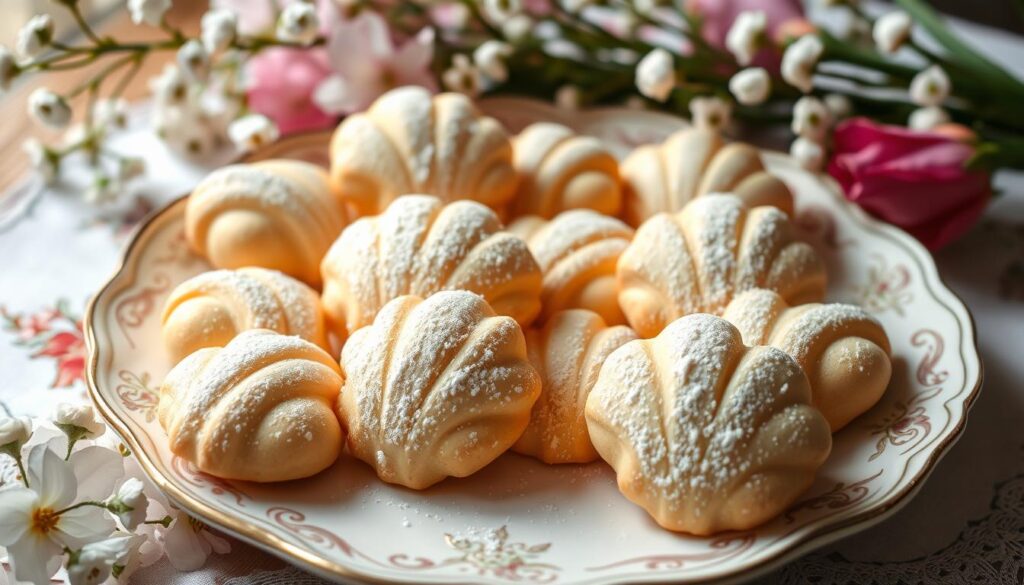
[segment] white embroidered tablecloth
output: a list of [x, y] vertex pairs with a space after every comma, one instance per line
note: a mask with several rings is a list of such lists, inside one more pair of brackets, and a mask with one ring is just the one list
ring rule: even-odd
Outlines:
[[[985, 219], [969, 235], [936, 256], [941, 275], [974, 313], [986, 378], [963, 437], [940, 464], [916, 498], [899, 513], [875, 527], [804, 557], [763, 580], [774, 583], [1019, 583], [1024, 577], [1024, 374], [1024, 190], [1024, 177], [1008, 176], [997, 184], [1003, 194], [989, 209]], [[43, 192], [31, 180], [0, 197], [0, 401], [11, 413], [47, 416], [57, 402], [87, 401], [82, 375], [85, 351], [80, 322], [87, 299], [113, 271], [130, 228], [151, 210], [186, 190], [210, 169], [176, 159], [152, 136], [138, 129], [118, 138], [122, 148], [147, 155], [150, 173], [117, 208], [98, 212], [62, 189]], [[231, 553], [211, 556], [203, 570], [179, 574], [165, 560], [135, 574], [132, 583], [304, 584], [322, 581], [233, 539]], [[985, 29], [960, 27], [996, 58], [1024, 74], [1024, 41]]]

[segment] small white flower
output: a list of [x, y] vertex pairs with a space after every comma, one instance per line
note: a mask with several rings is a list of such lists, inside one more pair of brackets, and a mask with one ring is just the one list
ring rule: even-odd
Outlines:
[[556, 90], [554, 97], [554, 102], [558, 108], [571, 111], [579, 109], [582, 98], [579, 88], [574, 85], [565, 85]]
[[54, 183], [58, 174], [58, 158], [55, 153], [44, 145], [37, 139], [32, 138], [26, 140], [23, 144], [23, 149], [29, 157], [32, 167], [40, 175], [45, 185], [50, 185]]
[[107, 581], [115, 565], [125, 566], [130, 550], [130, 546], [134, 537], [131, 535], [114, 536], [98, 542], [86, 544], [78, 551], [71, 553], [67, 565], [67, 572], [70, 585], [98, 585]]
[[276, 29], [276, 35], [278, 39], [306, 46], [310, 45], [317, 39], [319, 28], [319, 22], [315, 4], [303, 2], [293, 2], [285, 7], [279, 18]]
[[19, 54], [26, 58], [34, 57], [53, 41], [54, 23], [52, 17], [47, 14], [40, 14], [33, 17], [23, 26], [18, 35], [16, 48]]
[[442, 81], [444, 85], [448, 90], [465, 94], [472, 97], [478, 95], [481, 89], [482, 83], [482, 76], [479, 70], [473, 65], [468, 56], [464, 54], [455, 54], [452, 59], [452, 66], [442, 74]]
[[794, 104], [791, 128], [796, 135], [818, 142], [822, 142], [831, 124], [831, 114], [826, 105], [816, 97], [804, 96]]
[[951, 83], [945, 71], [939, 65], [934, 65], [917, 74], [912, 80], [909, 90], [911, 100], [918, 105], [924, 107], [941, 105], [944, 100], [948, 97], [951, 89]]
[[508, 19], [517, 16], [523, 12], [523, 7], [522, 0], [484, 0], [483, 5], [483, 13], [487, 20], [493, 23], [503, 23]]
[[769, 73], [764, 68], [754, 67], [741, 70], [733, 75], [729, 82], [729, 90], [739, 103], [745, 105], [757, 105], [763, 103], [771, 93], [771, 81]]
[[257, 114], [250, 114], [231, 122], [228, 128], [228, 135], [232, 142], [242, 151], [251, 151], [267, 145], [275, 141], [279, 136], [279, 130], [272, 120], [263, 115]]
[[731, 104], [722, 98], [712, 96], [710, 97], [696, 97], [691, 100], [689, 106], [692, 122], [697, 128], [710, 129], [721, 129], [725, 127], [730, 123], [731, 117]]
[[89, 404], [82, 404], [74, 405], [66, 403], [60, 403], [57, 407], [54, 416], [54, 422], [58, 425], [77, 427], [83, 430], [85, 438], [95, 438], [103, 434], [105, 430], [105, 424], [97, 419], [94, 409]]
[[492, 81], [502, 83], [508, 80], [508, 70], [504, 60], [513, 53], [513, 47], [507, 43], [495, 40], [488, 40], [481, 44], [473, 53], [473, 62], [483, 75]]
[[741, 66], [749, 65], [764, 43], [767, 24], [766, 14], [762, 11], [744, 11], [739, 14], [734, 21], [725, 38], [725, 46]]
[[93, 112], [93, 118], [96, 124], [100, 126], [106, 126], [123, 129], [127, 127], [128, 121], [128, 115], [127, 111], [128, 107], [126, 100], [119, 98], [114, 100], [110, 100], [106, 99], [100, 100], [95, 104]]
[[159, 26], [161, 23], [165, 14], [170, 8], [172, 3], [171, 0], [128, 0], [127, 5], [134, 23], [139, 24], [144, 23], [153, 26]]
[[658, 0], [633, 0], [633, 8], [636, 13], [643, 15], [650, 15], [658, 5]]
[[154, 94], [158, 104], [162, 106], [179, 105], [186, 103], [189, 95], [188, 85], [179, 68], [171, 64], [166, 64], [161, 74], [150, 81], [150, 87]]
[[534, 27], [533, 20], [525, 14], [518, 14], [501, 22], [501, 28], [503, 36], [508, 40], [512, 42], [518, 42], [524, 39], [530, 34]]
[[824, 102], [834, 120], [839, 120], [850, 116], [853, 110], [853, 105], [849, 98], [843, 94], [829, 93], [824, 96]]
[[219, 9], [206, 12], [201, 19], [201, 38], [204, 46], [209, 53], [214, 53], [226, 50], [237, 37], [238, 17], [236, 13], [228, 9]]
[[558, 0], [563, 9], [567, 12], [575, 14], [580, 12], [593, 2], [591, 0]]
[[885, 14], [876, 20], [871, 33], [876, 46], [879, 51], [890, 54], [895, 52], [909, 39], [912, 26], [912, 18], [904, 11], [895, 11]]
[[823, 146], [819, 143], [801, 136], [795, 139], [790, 148], [790, 154], [800, 166], [808, 170], [815, 171], [820, 170], [823, 165], [825, 158], [825, 152]]
[[662, 102], [666, 101], [676, 84], [677, 80], [674, 65], [674, 59], [668, 51], [662, 48], [657, 48], [648, 53], [637, 65], [635, 76], [635, 82], [638, 89], [641, 94], [652, 99]]
[[67, 126], [71, 119], [71, 110], [64, 98], [55, 93], [44, 88], [37, 88], [30, 95], [28, 99], [29, 113], [37, 122], [54, 129], [61, 129]]
[[915, 130], [924, 131], [931, 130], [940, 125], [945, 124], [951, 121], [949, 114], [942, 108], [937, 105], [915, 109], [908, 118], [908, 128]]
[[10, 89], [11, 84], [20, 72], [20, 68], [17, 63], [15, 58], [11, 51], [4, 46], [0, 46], [0, 92], [5, 92]]
[[805, 93], [809, 93], [812, 88], [812, 76], [815, 68], [824, 51], [824, 45], [816, 35], [804, 35], [787, 48], [783, 56], [780, 69], [781, 75], [785, 81]]
[[9, 448], [12, 452], [20, 453], [21, 446], [28, 440], [32, 433], [32, 424], [31, 419], [24, 417], [2, 417], [0, 420], [0, 448]]
[[206, 80], [209, 76], [210, 70], [210, 57], [208, 53], [201, 42], [195, 39], [191, 39], [181, 46], [177, 54], [177, 63], [181, 71], [187, 78], [193, 81], [202, 82]]
[[143, 482], [136, 478], [130, 477], [118, 489], [117, 493], [110, 496], [105, 502], [108, 509], [117, 515], [123, 527], [131, 533], [146, 520], [146, 514], [149, 501], [147, 497], [143, 492], [144, 486]]

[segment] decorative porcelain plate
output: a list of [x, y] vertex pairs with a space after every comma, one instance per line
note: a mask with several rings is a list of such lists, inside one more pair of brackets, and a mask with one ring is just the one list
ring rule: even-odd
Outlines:
[[[799, 223], [827, 260], [831, 300], [859, 303], [883, 322], [893, 345], [894, 376], [885, 396], [877, 406], [836, 435], [833, 450], [812, 488], [788, 512], [756, 530], [697, 539], [658, 528], [645, 512], [619, 494], [612, 471], [604, 464], [548, 466], [510, 452], [471, 478], [447, 480], [421, 493], [380, 483], [369, 467], [345, 455], [330, 469], [311, 479], [274, 485], [227, 482], [203, 474], [168, 452], [164, 432], [156, 419], [157, 387], [169, 368], [159, 337], [160, 309], [173, 286], [210, 267], [188, 249], [183, 232], [184, 199], [172, 204], [143, 224], [128, 247], [122, 267], [93, 300], [86, 318], [89, 388], [101, 412], [126, 441], [154, 481], [184, 508], [204, 521], [313, 572], [335, 580], [445, 583], [518, 581], [577, 584], [665, 581], [698, 582], [746, 580], [808, 551], [881, 521], [908, 501], [961, 432], [983, 376], [968, 309], [942, 284], [930, 255], [907, 234], [873, 220], [845, 201], [829, 178], [804, 172], [785, 156], [765, 152], [766, 164], [790, 184], [796, 194]], [[668, 115], [617, 109], [570, 114], [533, 101], [503, 99], [484, 102], [483, 108], [515, 131], [536, 120], [556, 120], [608, 141], [620, 155], [637, 145], [660, 140], [686, 123]], [[326, 163], [328, 132], [285, 139], [261, 152], [255, 158], [290, 157]]]

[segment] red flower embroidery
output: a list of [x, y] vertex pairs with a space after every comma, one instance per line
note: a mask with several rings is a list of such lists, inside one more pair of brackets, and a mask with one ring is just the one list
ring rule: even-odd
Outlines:
[[81, 321], [70, 313], [66, 301], [60, 300], [55, 307], [45, 309], [35, 314], [13, 314], [0, 307], [0, 317], [4, 322], [4, 328], [16, 334], [15, 345], [32, 349], [31, 359], [50, 358], [56, 361], [57, 373], [50, 387], [59, 388], [72, 386], [76, 381], [83, 379], [86, 351]]

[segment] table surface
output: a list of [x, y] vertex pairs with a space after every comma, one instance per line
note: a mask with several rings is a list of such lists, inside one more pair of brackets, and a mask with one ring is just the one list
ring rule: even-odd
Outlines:
[[[937, 255], [941, 276], [974, 312], [987, 378], [963, 436], [909, 506], [878, 526], [809, 555], [762, 581], [791, 583], [1020, 583], [1024, 572], [1024, 434], [1020, 431], [1024, 414], [1024, 361], [1019, 348], [1024, 347], [1024, 178], [1005, 175], [998, 184], [1003, 194], [990, 208], [984, 221], [965, 238]], [[25, 136], [36, 133], [25, 113], [25, 96], [41, 82], [34, 80], [14, 90], [0, 105], [0, 194], [0, 249], [5, 251], [4, 270], [0, 271], [0, 308], [8, 315], [31, 315], [64, 302], [71, 334], [89, 296], [112, 271], [129, 228], [147, 211], [186, 189], [207, 171], [207, 167], [174, 159], [153, 138], [136, 132], [123, 140], [145, 144], [153, 173], [142, 181], [126, 204], [96, 212], [58, 190], [33, 202], [24, 182], [27, 164], [20, 147]], [[18, 414], [45, 415], [55, 402], [86, 399], [79, 361], [85, 348], [74, 344], [59, 355], [34, 354], [11, 332], [0, 330], [0, 368], [7, 382], [0, 387], [0, 401]], [[234, 540], [231, 554], [213, 556], [202, 571], [184, 574], [163, 561], [134, 575], [132, 583], [313, 584], [321, 581]], [[1024, 39], [961, 22], [957, 27], [985, 51], [1019, 73], [1024, 75]], [[104, 25], [104, 31], [122, 38], [143, 38], [148, 34], [131, 24], [123, 10]], [[161, 68], [169, 55], [151, 60], [126, 93], [130, 99], [146, 95], [146, 80]], [[71, 88], [84, 79], [83, 72], [68, 72], [46, 77], [46, 85], [58, 89]], [[202, 6], [193, 5], [173, 17], [181, 26], [193, 30]]]

